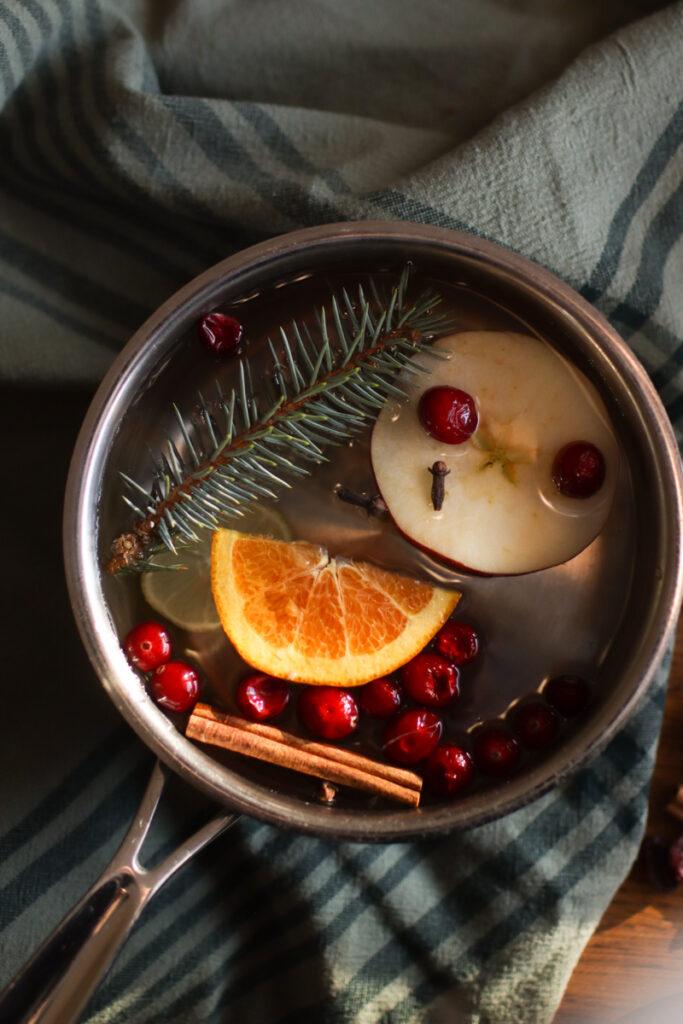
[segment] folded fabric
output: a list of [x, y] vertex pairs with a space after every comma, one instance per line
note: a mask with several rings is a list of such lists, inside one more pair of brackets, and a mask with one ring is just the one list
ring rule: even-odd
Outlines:
[[[75, 635], [62, 580], [58, 533], [62, 487], [71, 445], [89, 393], [123, 343], [152, 309], [195, 273], [248, 243], [298, 226], [348, 219], [402, 218], [477, 232], [531, 257], [566, 279], [605, 313], [647, 366], [675, 423], [683, 423], [682, 154], [683, 4], [515, 0], [331, 2], [324, 0], [145, 3], [141, 0], [0, 0], [0, 196], [0, 363], [6, 500], [0, 509], [8, 545], [3, 566], [12, 606], [6, 610], [0, 826], [0, 984], [10, 977], [106, 863], [132, 814], [152, 760], [98, 688]], [[599, 758], [556, 791], [499, 822], [438, 840], [382, 846], [326, 843], [244, 820], [188, 866], [149, 907], [84, 1018], [92, 1024], [195, 1024], [233, 1019], [256, 1024], [452, 1022], [503, 1024], [550, 1022], [580, 952], [632, 862], [642, 833], [667, 671], [664, 665], [636, 715]], [[185, 791], [172, 800], [158, 828], [157, 846], [171, 844], [198, 813], [198, 797]]]

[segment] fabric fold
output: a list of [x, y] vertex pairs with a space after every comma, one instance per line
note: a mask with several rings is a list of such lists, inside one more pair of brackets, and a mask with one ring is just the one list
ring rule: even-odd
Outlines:
[[[5, 558], [5, 586], [15, 597], [6, 615], [6, 685], [0, 782], [0, 983], [7, 981], [108, 860], [140, 795], [151, 759], [98, 689], [71, 623], [62, 576], [58, 530], [67, 461], [89, 394], [126, 340], [153, 309], [199, 271], [252, 242], [297, 227], [340, 220], [400, 218], [473, 231], [551, 267], [605, 313], [648, 369], [678, 430], [683, 422], [683, 195], [680, 184], [683, 167], [683, 3], [472, 0], [456, 5], [436, 0], [246, 2], [110, 0], [0, 0], [0, 372], [7, 499], [0, 508], [6, 537], [20, 536]], [[262, 1024], [406, 1024], [410, 1021], [549, 1024], [582, 949], [633, 861], [643, 830], [667, 673], [665, 664], [634, 717], [598, 758], [562, 786], [507, 818], [459, 836], [387, 847], [326, 843], [244, 820], [188, 866], [149, 907], [85, 1017], [89, 1024], [201, 1024], [231, 1019]], [[198, 809], [197, 795], [179, 793], [159, 825], [158, 846], [168, 845]], [[31, 727], [27, 737], [11, 679], [30, 689]], [[45, 467], [39, 508], [32, 474], [39, 445]]]

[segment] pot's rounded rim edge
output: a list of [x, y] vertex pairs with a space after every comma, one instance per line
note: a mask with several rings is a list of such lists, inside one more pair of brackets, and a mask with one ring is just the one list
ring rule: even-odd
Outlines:
[[[108, 695], [140, 737], [167, 765], [220, 802], [277, 825], [334, 838], [363, 841], [406, 841], [460, 828], [468, 828], [502, 816], [537, 799], [598, 754], [627, 719], [648, 688], [666, 649], [683, 596], [683, 566], [681, 556], [681, 521], [683, 517], [683, 477], [678, 449], [665, 409], [642, 365], [602, 314], [554, 274], [525, 257], [477, 235], [409, 222], [363, 221], [306, 228], [262, 242], [217, 263], [184, 286], [159, 307], [136, 332], [113, 363], [91, 403], [75, 447], [68, 476], [64, 510], [64, 555], [69, 596], [85, 648]], [[349, 814], [299, 802], [306, 819], [294, 822], [283, 813], [286, 800], [279, 794], [264, 801], [262, 788], [249, 783], [228, 795], [217, 779], [207, 778], [207, 764], [217, 764], [173, 728], [173, 734], [183, 745], [163, 743], [156, 710], [134, 704], [111, 682], [112, 652], [104, 634], [104, 608], [94, 631], [83, 594], [93, 595], [93, 576], [99, 575], [97, 567], [87, 563], [80, 526], [87, 502], [92, 498], [92, 482], [84, 472], [91, 465], [95, 428], [140, 351], [191, 298], [196, 299], [218, 282], [242, 269], [265, 265], [293, 250], [373, 238], [422, 242], [494, 263], [556, 301], [617, 354], [621, 372], [630, 386], [643, 394], [648, 427], [655, 439], [669, 508], [675, 513], [668, 524], [670, 561], [659, 594], [657, 628], [644, 658], [646, 664], [632, 693], [598, 737], [561, 769], [532, 786], [512, 783], [495, 792], [486, 809], [458, 814], [458, 803], [430, 810], [422, 823], [413, 816], [409, 827], [399, 825], [408, 812], [359, 812]], [[124, 661], [117, 670], [129, 670]], [[246, 792], [258, 787], [258, 794]]]

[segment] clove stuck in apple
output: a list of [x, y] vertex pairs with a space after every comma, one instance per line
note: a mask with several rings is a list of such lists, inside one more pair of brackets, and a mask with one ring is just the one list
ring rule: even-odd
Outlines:
[[[529, 335], [491, 331], [473, 331], [451, 335], [434, 343], [449, 359], [429, 361], [429, 373], [401, 375], [400, 384], [408, 399], [388, 402], [379, 415], [372, 434], [371, 459], [379, 490], [398, 529], [411, 541], [434, 556], [472, 572], [493, 575], [528, 573], [569, 561], [593, 541], [604, 527], [613, 499], [619, 467], [619, 451], [607, 410], [594, 385], [548, 343]], [[572, 497], [558, 484], [557, 456], [579, 441], [602, 461], [595, 487], [577, 486]], [[435, 392], [441, 404], [448, 393], [473, 399], [477, 412], [468, 414], [473, 433], [451, 431], [452, 444], [443, 439], [450, 435], [424, 416], [425, 394]], [[425, 468], [442, 461], [449, 472], [442, 508], [436, 510], [430, 497], [431, 479]]]

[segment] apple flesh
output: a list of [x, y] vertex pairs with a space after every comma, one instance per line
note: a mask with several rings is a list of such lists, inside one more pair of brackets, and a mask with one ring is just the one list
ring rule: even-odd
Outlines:
[[[620, 455], [606, 408], [591, 382], [546, 342], [523, 334], [476, 330], [452, 335], [436, 342], [434, 347], [449, 355], [449, 360], [429, 360], [430, 373], [402, 375], [400, 383], [408, 399], [387, 402], [376, 421], [371, 442], [372, 465], [380, 492], [398, 529], [410, 540], [433, 555], [477, 573], [502, 575], [526, 573], [566, 562], [585, 548], [602, 531], [613, 499]], [[475, 398], [479, 420], [476, 432], [462, 444], [447, 444], [430, 436], [419, 421], [419, 399], [427, 389], [439, 386], [458, 388]], [[553, 460], [566, 445], [578, 441], [589, 442], [598, 448], [605, 461], [605, 478], [596, 493], [589, 497], [573, 498], [562, 494], [553, 478]], [[428, 471], [436, 461], [446, 462], [445, 497], [441, 511], [435, 511], [431, 499], [432, 474]]]

